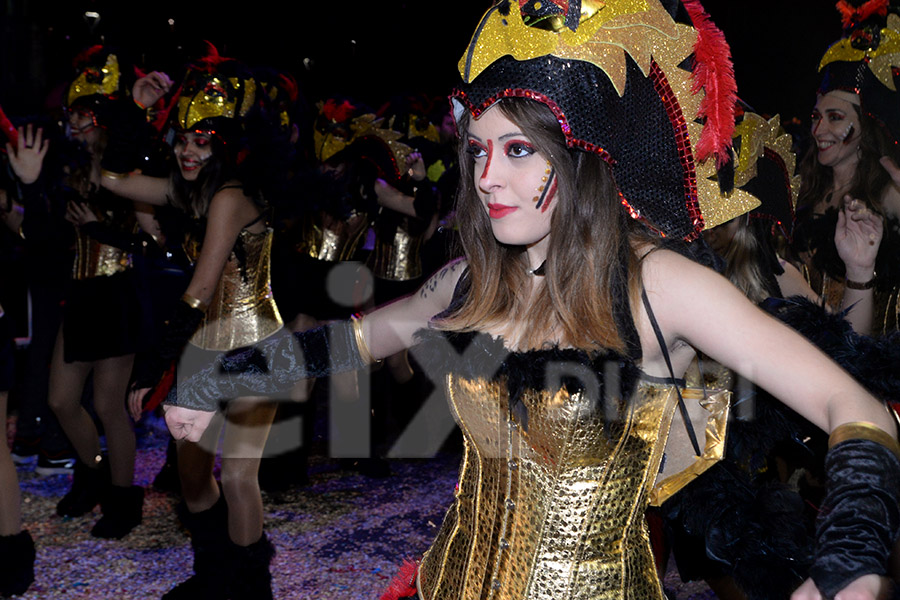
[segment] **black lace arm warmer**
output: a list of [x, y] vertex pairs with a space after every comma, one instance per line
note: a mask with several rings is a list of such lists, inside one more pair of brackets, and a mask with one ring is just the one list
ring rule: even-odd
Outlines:
[[822, 594], [829, 599], [858, 577], [868, 574], [884, 575], [889, 554], [900, 532], [900, 446], [883, 431], [864, 423], [850, 423], [836, 428], [830, 438], [831, 447], [826, 457], [827, 490], [816, 527], [817, 544], [815, 562], [809, 573]]
[[372, 361], [361, 334], [361, 320], [337, 322], [303, 332], [278, 334], [254, 346], [237, 349], [220, 356], [215, 362], [173, 388], [166, 400], [166, 404], [206, 411], [216, 411], [221, 400], [243, 397], [271, 396], [285, 394], [298, 380], [325, 376], [363, 368]]

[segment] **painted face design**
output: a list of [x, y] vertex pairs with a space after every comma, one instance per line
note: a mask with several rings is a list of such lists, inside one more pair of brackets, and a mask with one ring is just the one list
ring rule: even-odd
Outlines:
[[498, 109], [492, 107], [478, 118], [470, 121], [465, 141], [474, 161], [473, 174], [478, 195], [490, 218], [493, 234], [503, 244], [530, 246], [547, 243], [556, 194], [555, 174], [545, 157], [538, 153], [521, 128], [510, 120]]
[[70, 135], [73, 139], [84, 142], [88, 142], [98, 127], [95, 115], [92, 111], [85, 108], [77, 108], [68, 111], [67, 115]]
[[817, 159], [821, 165], [832, 168], [843, 164], [852, 165], [858, 162], [858, 151], [861, 135], [858, 114], [854, 105], [848, 98], [852, 96], [845, 92], [832, 92], [819, 96], [811, 117], [812, 124], [811, 132], [818, 149]]
[[212, 156], [212, 137], [216, 132], [204, 130], [191, 131], [179, 133], [176, 137], [174, 151], [182, 176], [189, 181], [196, 180], [200, 171]]

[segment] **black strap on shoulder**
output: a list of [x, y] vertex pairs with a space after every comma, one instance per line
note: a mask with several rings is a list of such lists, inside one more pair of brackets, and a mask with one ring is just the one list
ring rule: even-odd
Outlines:
[[645, 289], [641, 289], [641, 295], [642, 301], [659, 344], [666, 364], [678, 397], [678, 406], [684, 422], [687, 433], [696, 455], [701, 456], [702, 454], [682, 395], [678, 384], [678, 380], [675, 376], [665, 341], [650, 305]]

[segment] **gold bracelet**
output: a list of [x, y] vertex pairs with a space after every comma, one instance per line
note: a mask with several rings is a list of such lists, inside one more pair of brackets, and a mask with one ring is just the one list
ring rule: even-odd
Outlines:
[[879, 444], [890, 450], [900, 461], [900, 444], [886, 432], [873, 424], [865, 422], [849, 422], [836, 427], [831, 433], [829, 437], [828, 444], [829, 449], [845, 441], [853, 439], [865, 439]]
[[845, 285], [848, 289], [859, 290], [866, 290], [874, 288], [876, 277], [877, 276], [874, 272], [871, 279], [865, 282], [859, 282], [855, 281], [845, 278]]
[[101, 176], [110, 179], [124, 179], [129, 177], [129, 173], [116, 173], [112, 171], [105, 169], [101, 169]]
[[192, 296], [185, 292], [180, 299], [192, 308], [197, 309], [205, 313], [208, 309], [208, 305], [204, 302], [199, 299]]
[[351, 319], [354, 335], [357, 345], [357, 349], [364, 363], [369, 364], [375, 363], [377, 361], [372, 354], [365, 340], [363, 333], [363, 316], [352, 315]]

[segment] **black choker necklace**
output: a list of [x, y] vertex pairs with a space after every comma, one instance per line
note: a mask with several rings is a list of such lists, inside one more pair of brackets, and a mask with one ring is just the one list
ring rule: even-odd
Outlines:
[[535, 276], [545, 276], [545, 271], [546, 259], [538, 267], [534, 269], [529, 269], [526, 271], [528, 275]]

